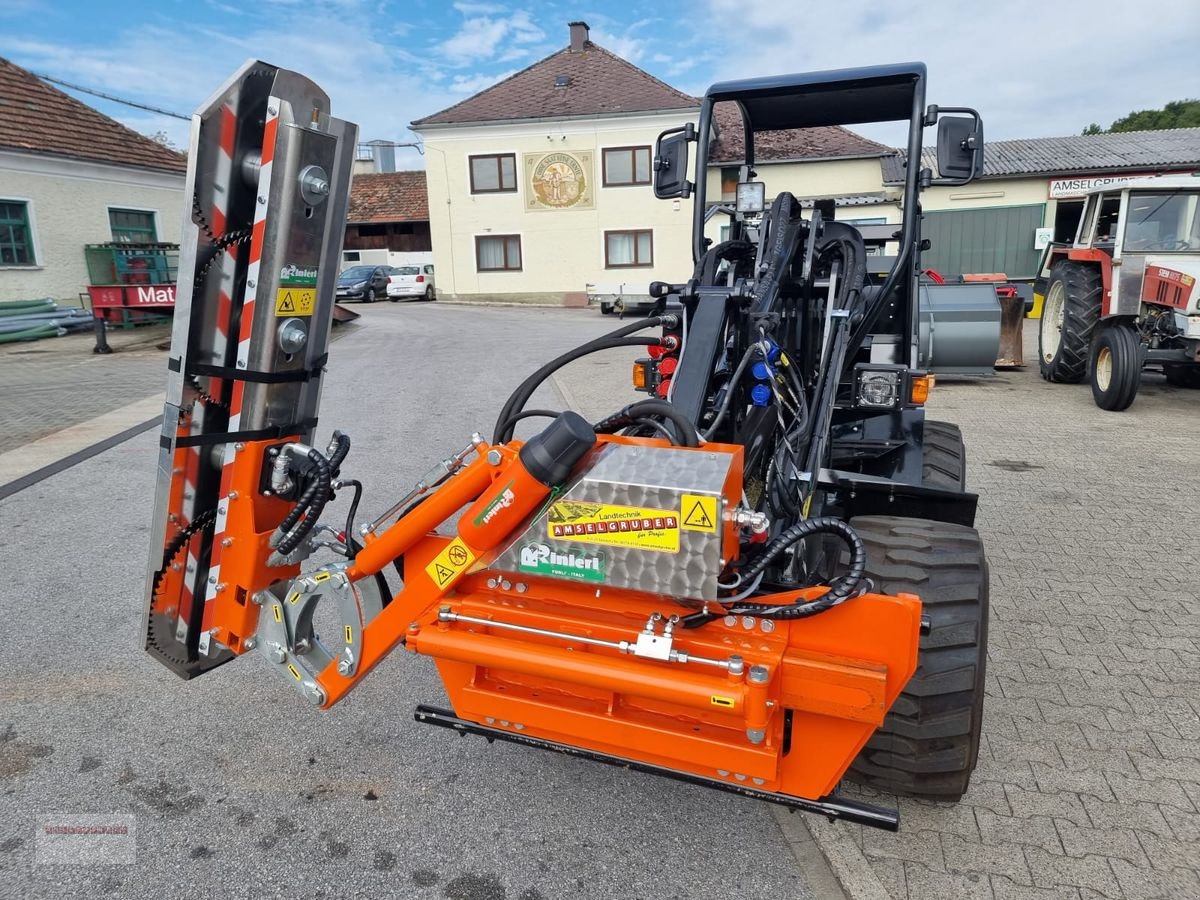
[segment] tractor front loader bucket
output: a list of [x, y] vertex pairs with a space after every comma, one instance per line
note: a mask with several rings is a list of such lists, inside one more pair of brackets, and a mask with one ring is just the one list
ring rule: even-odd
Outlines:
[[334, 303], [334, 288], [344, 230], [357, 127], [331, 117], [328, 96], [304, 76], [257, 61], [249, 61], [193, 115], [188, 174], [191, 207], [185, 214], [175, 317], [162, 431], [143, 629], [146, 651], [184, 678], [195, 677], [244, 651], [243, 638], [252, 633], [258, 610], [246, 598], [255, 591], [297, 574], [298, 564], [268, 565], [267, 538], [292, 506], [283, 499], [262, 495], [260, 481], [271, 447], [283, 439], [308, 443], [315, 426]]

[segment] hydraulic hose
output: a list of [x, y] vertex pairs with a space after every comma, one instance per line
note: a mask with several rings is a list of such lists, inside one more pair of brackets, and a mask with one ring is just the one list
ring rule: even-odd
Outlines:
[[561, 413], [557, 411], [542, 409], [535, 409], [531, 410], [525, 410], [511, 416], [500, 425], [500, 430], [514, 426], [518, 422], [528, 418], [557, 418]]
[[276, 533], [284, 535], [274, 547], [277, 554], [285, 557], [291, 554], [315, 525], [330, 496], [332, 479], [329, 461], [318, 450], [310, 448], [306, 458], [313, 466], [314, 474], [300, 499], [280, 525]]
[[[725, 605], [725, 612], [694, 612], [683, 619], [683, 628], [697, 628], [723, 616], [754, 616], [765, 619], [801, 619], [831, 610], [858, 595], [866, 569], [866, 546], [856, 531], [838, 518], [824, 516], [820, 518], [807, 518], [788, 529], [769, 544], [763, 553], [741, 571], [738, 577], [738, 586], [749, 581], [749, 586], [740, 594], [720, 602]], [[779, 555], [798, 541], [818, 534], [831, 534], [845, 541], [850, 550], [850, 566], [845, 575], [835, 579], [827, 592], [808, 604], [760, 604], [746, 599], [762, 581], [763, 574]]]
[[656, 399], [647, 399], [628, 405], [595, 424], [593, 429], [598, 433], [612, 433], [634, 424], [640, 419], [652, 416], [660, 416], [670, 421], [674, 428], [678, 443], [688, 447], [700, 447], [698, 435], [694, 424], [680, 411], [666, 400]]
[[845, 521], [832, 517], [821, 517], [803, 521], [785, 531], [769, 545], [765, 551], [740, 573], [740, 583], [753, 582], [786, 549], [800, 540], [819, 534], [831, 534], [843, 540], [850, 548], [851, 557], [847, 573], [833, 581], [828, 592], [810, 603], [797, 603], [778, 605], [769, 605], [745, 601], [726, 608], [727, 614], [737, 615], [742, 614], [774, 619], [798, 619], [818, 614], [837, 606], [856, 595], [863, 580], [866, 566], [866, 547], [859, 535]]
[[332, 477], [337, 477], [341, 464], [345, 459], [351, 447], [350, 437], [342, 432], [335, 430], [332, 436], [332, 442], [336, 445], [331, 456], [329, 458], [329, 466]]
[[[535, 372], [520, 385], [506, 403], [497, 420], [493, 443], [504, 443], [511, 440], [515, 423], [510, 421], [514, 415], [520, 412], [541, 383], [555, 371], [571, 362], [595, 352], [629, 346], [654, 346], [662, 343], [656, 338], [615, 336], [615, 333], [584, 344], [558, 357]], [[665, 317], [656, 317], [642, 321], [647, 324], [638, 324], [638, 329], [659, 325]]]

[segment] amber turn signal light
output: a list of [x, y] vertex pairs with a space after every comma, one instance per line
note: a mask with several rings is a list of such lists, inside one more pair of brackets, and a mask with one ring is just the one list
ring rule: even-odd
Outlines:
[[935, 383], [935, 377], [931, 374], [927, 375], [911, 377], [910, 386], [910, 402], [913, 404], [923, 404], [927, 402], [930, 393]]

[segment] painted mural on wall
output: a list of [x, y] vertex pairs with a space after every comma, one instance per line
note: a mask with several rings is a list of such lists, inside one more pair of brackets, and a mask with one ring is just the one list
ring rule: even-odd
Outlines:
[[523, 161], [527, 187], [526, 196], [526, 211], [577, 209], [594, 209], [593, 168], [593, 153], [589, 151], [554, 151], [547, 153], [524, 154]]

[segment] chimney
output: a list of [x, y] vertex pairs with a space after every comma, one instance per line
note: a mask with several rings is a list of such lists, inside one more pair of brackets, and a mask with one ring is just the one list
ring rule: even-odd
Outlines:
[[587, 23], [583, 21], [575, 21], [569, 23], [570, 42], [570, 50], [577, 51], [583, 50], [585, 44], [589, 38], [589, 27]]

